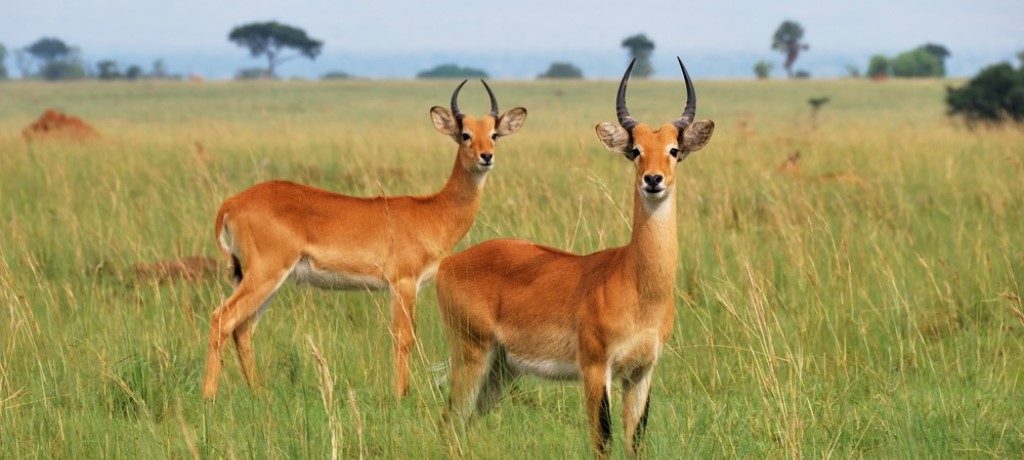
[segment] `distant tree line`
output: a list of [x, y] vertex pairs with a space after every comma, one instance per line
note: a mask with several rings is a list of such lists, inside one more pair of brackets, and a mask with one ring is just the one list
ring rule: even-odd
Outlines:
[[[162, 60], [158, 60], [153, 63], [151, 70], [147, 72], [137, 65], [129, 65], [123, 69], [116, 61], [109, 59], [100, 60], [92, 70], [81, 57], [79, 49], [56, 37], [43, 37], [24, 47], [14, 50], [14, 57], [22, 79], [38, 79], [51, 81], [93, 78], [104, 80], [151, 78], [162, 79], [181, 77], [168, 74]], [[9, 50], [0, 43], [0, 79], [10, 79], [10, 73], [6, 65]]]
[[463, 67], [453, 63], [446, 63], [417, 73], [416, 78], [423, 79], [469, 78], [487, 78], [490, 76], [483, 70], [470, 67]]

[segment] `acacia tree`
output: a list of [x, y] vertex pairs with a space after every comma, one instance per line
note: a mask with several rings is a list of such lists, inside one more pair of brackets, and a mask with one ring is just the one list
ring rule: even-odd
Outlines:
[[62, 59], [70, 56], [73, 50], [65, 43], [61, 39], [45, 37], [38, 40], [32, 44], [26, 47], [26, 51], [33, 57], [45, 63], [49, 63], [58, 59]]
[[785, 54], [786, 58], [784, 63], [784, 67], [789, 77], [792, 78], [793, 74], [792, 68], [793, 64], [798, 57], [801, 51], [809, 49], [809, 45], [803, 42], [804, 30], [800, 24], [794, 21], [787, 20], [782, 23], [774, 33], [772, 43], [772, 49], [779, 51]]
[[637, 34], [624, 39], [621, 46], [628, 49], [632, 58], [636, 59], [632, 75], [637, 78], [647, 78], [655, 72], [649, 58], [655, 48], [655, 43], [643, 34]]
[[44, 37], [24, 48], [17, 56], [23, 77], [33, 74], [30, 57], [40, 63], [36, 75], [48, 80], [75, 79], [85, 77], [86, 71], [78, 55], [77, 49], [68, 45], [60, 39], [49, 37]]
[[[323, 46], [323, 42], [309, 37], [305, 31], [299, 28], [279, 23], [275, 21], [252, 23], [236, 27], [231, 31], [228, 37], [230, 41], [249, 50], [251, 56], [256, 57], [264, 56], [267, 60], [267, 66], [265, 70], [265, 77], [274, 77], [276, 69], [282, 63], [295, 58], [304, 56], [312, 60], [318, 56]], [[298, 54], [288, 55], [281, 54], [289, 49], [294, 50]]]

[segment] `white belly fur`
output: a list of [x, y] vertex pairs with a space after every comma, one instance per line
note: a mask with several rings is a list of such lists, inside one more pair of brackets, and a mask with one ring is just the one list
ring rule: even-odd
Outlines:
[[[614, 347], [610, 350], [608, 364], [608, 379], [612, 376], [625, 376], [633, 374], [637, 370], [653, 366], [656, 362], [662, 346], [660, 342], [658, 332], [652, 328], [638, 332], [629, 340]], [[554, 380], [575, 380], [580, 378], [580, 369], [578, 363], [574, 360], [568, 359], [568, 354], [559, 359], [525, 356], [518, 356], [508, 352], [507, 359], [508, 363], [516, 372]]]
[[291, 275], [291, 278], [298, 283], [307, 284], [326, 289], [355, 290], [363, 289], [374, 290], [384, 289], [388, 284], [383, 279], [373, 276], [325, 270], [315, 267], [308, 258], [304, 257], [296, 263]]
[[531, 358], [520, 358], [513, 355], [509, 354], [507, 359], [510, 366], [519, 373], [531, 375], [553, 380], [573, 380], [578, 379], [580, 374], [578, 365], [574, 362], [567, 362], [549, 359]]

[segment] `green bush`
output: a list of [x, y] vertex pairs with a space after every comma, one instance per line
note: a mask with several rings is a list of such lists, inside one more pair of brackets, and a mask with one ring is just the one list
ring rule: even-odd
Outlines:
[[567, 62], [555, 62], [550, 65], [547, 71], [539, 75], [538, 78], [543, 79], [583, 79], [583, 72], [576, 66]]
[[945, 73], [943, 62], [940, 58], [921, 47], [907, 52], [902, 53], [896, 56], [890, 61], [892, 74], [897, 77], [943, 77]]
[[49, 61], [39, 70], [39, 76], [46, 80], [56, 81], [57, 80], [72, 80], [85, 78], [86, 74], [84, 66], [76, 60], [70, 59], [65, 59]]
[[753, 70], [757, 79], [766, 79], [770, 77], [770, 74], [773, 68], [773, 64], [763, 59], [754, 64]]
[[238, 70], [235, 75], [235, 80], [248, 80], [259, 79], [263, 78], [266, 74], [265, 69], [256, 67], [252, 67], [250, 68], [243, 68]]
[[891, 72], [891, 67], [889, 59], [885, 56], [880, 54], [872, 56], [869, 62], [867, 73], [868, 76], [872, 78], [880, 78], [888, 76]]
[[1008, 63], [999, 63], [985, 68], [961, 88], [947, 88], [946, 100], [950, 115], [962, 115], [970, 122], [982, 121], [999, 122], [1011, 120], [1019, 123], [1024, 121], [1024, 62], [1016, 70]]
[[321, 80], [338, 80], [349, 79], [353, 77], [346, 72], [342, 71], [329, 71], [321, 76]]
[[7, 50], [5, 46], [0, 42], [0, 80], [7, 79], [8, 77], [8, 72], [6, 67], [5, 62], [7, 55]]

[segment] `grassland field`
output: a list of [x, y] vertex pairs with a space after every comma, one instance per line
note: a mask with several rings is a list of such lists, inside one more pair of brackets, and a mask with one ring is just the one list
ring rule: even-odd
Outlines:
[[[354, 195], [428, 194], [441, 187], [454, 161], [455, 143], [433, 130], [427, 114], [432, 105], [446, 106], [455, 82], [348, 81], [342, 82], [0, 84], [0, 457], [7, 458], [321, 458], [329, 456], [383, 458], [587, 458], [589, 454], [578, 384], [521, 379], [492, 414], [478, 420], [461, 436], [444, 436], [439, 418], [448, 390], [434, 365], [448, 359], [432, 285], [420, 292], [410, 397], [397, 402], [391, 393], [391, 350], [386, 293], [330, 292], [286, 285], [274, 300], [255, 337], [256, 362], [267, 389], [260, 395], [249, 394], [232, 351], [227, 352], [220, 394], [214, 405], [203, 403], [199, 390], [210, 313], [231, 290], [226, 272], [196, 282], [139, 280], [134, 264], [194, 255], [218, 256], [211, 222], [220, 201], [256, 182], [280, 177]], [[711, 144], [678, 166], [680, 264], [675, 331], [655, 371], [647, 445], [648, 458], [739, 457], [1024, 457], [1024, 153], [1024, 131], [1017, 127], [967, 129], [944, 114], [945, 81], [834, 81], [698, 81], [698, 117], [717, 121]], [[633, 166], [600, 146], [592, 126], [613, 119], [615, 82], [493, 82], [502, 110], [521, 105], [530, 111], [522, 131], [500, 142], [476, 224], [456, 250], [496, 237], [516, 236], [584, 254], [628, 242]], [[49, 106], [83, 117], [102, 134], [93, 143], [25, 142], [20, 130]], [[682, 82], [636, 81], [630, 87], [629, 106], [639, 120], [660, 124], [678, 115], [683, 103]], [[485, 114], [487, 97], [477, 82], [463, 90], [462, 110]], [[793, 151], [801, 152], [801, 178], [777, 173], [777, 166]], [[618, 398], [612, 402], [615, 458], [624, 457]], [[806, 100], [817, 95], [832, 98], [813, 124]], [[331, 377], [326, 387], [310, 344], [320, 350]], [[856, 180], [829, 180], [837, 172]]]

